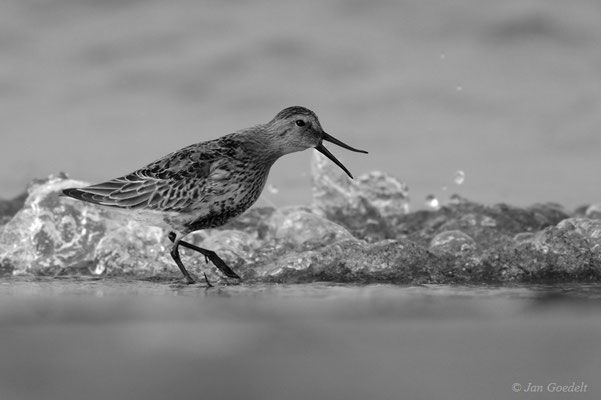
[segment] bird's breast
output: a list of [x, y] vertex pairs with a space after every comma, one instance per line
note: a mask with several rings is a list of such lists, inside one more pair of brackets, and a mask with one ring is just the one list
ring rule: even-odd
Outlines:
[[199, 202], [198, 208], [191, 213], [193, 217], [186, 223], [186, 227], [192, 231], [220, 226], [244, 212], [259, 198], [265, 185], [269, 171], [270, 166], [255, 166], [247, 168], [231, 168], [227, 174], [224, 170], [215, 171], [217, 179], [211, 182], [211, 190], [207, 191], [203, 201]]

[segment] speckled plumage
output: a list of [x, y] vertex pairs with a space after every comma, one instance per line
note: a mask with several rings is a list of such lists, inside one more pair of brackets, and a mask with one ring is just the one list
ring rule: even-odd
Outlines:
[[179, 259], [178, 244], [201, 252], [228, 276], [239, 278], [214, 252], [196, 247], [181, 240], [187, 234], [197, 230], [216, 227], [239, 215], [251, 206], [259, 197], [263, 189], [271, 167], [278, 158], [289, 153], [313, 147], [325, 154], [349, 174], [348, 170], [325, 149], [321, 141], [327, 140], [353, 151], [365, 152], [354, 149], [325, 133], [314, 113], [303, 107], [290, 107], [281, 111], [269, 123], [245, 129], [210, 141], [194, 144], [169, 154], [127, 175], [87, 187], [65, 189], [63, 193], [72, 198], [113, 208], [121, 212], [127, 212], [130, 217], [150, 224], [166, 228], [173, 232], [169, 236], [173, 243], [171, 254], [189, 283], [194, 282]]
[[67, 189], [65, 194], [78, 199], [110, 207], [116, 207], [132, 211], [132, 217], [142, 219], [160, 226], [169, 226], [183, 234], [197, 230], [220, 226], [252, 205], [260, 195], [275, 157], [262, 157], [254, 152], [239, 134], [235, 133], [217, 139], [192, 145], [170, 154], [150, 164], [127, 175], [106, 182], [77, 189]]

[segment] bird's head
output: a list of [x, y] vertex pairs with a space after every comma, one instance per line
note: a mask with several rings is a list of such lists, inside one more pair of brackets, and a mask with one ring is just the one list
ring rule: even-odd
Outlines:
[[367, 151], [356, 149], [344, 143], [328, 134], [323, 130], [316, 114], [312, 111], [303, 107], [296, 106], [289, 107], [279, 112], [266, 126], [273, 137], [272, 140], [277, 141], [283, 154], [286, 154], [311, 148], [314, 148], [323, 154], [341, 168], [349, 177], [354, 178], [346, 167], [327, 150], [323, 145], [323, 141], [327, 141], [354, 152], [367, 153]]

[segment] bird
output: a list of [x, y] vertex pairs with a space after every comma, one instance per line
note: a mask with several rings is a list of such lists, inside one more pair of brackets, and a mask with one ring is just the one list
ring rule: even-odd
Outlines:
[[[123, 176], [90, 186], [63, 189], [62, 194], [74, 199], [110, 208], [123, 214], [128, 218], [165, 229], [171, 242], [170, 254], [188, 284], [198, 283], [184, 266], [179, 253], [180, 246], [199, 252], [227, 277], [242, 280], [215, 252], [197, 246], [183, 240], [186, 235], [199, 230], [218, 227], [244, 212], [258, 199], [266, 183], [270, 169], [278, 158], [291, 153], [314, 148], [332, 161], [352, 179], [352, 174], [322, 143], [329, 142], [351, 151], [367, 154], [367, 151], [356, 149], [335, 138], [324, 131], [316, 114], [307, 108], [299, 106], [292, 106], [282, 110], [268, 122], [237, 131], [215, 139], [190, 145], [167, 155], [143, 167]], [[205, 273], [206, 286], [212, 286]]]

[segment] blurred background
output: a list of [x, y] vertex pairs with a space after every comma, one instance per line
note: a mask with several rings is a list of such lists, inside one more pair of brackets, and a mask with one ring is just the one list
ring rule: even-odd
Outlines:
[[[326, 131], [356, 147], [371, 151], [365, 156], [329, 146], [356, 176], [372, 170], [384, 170], [409, 184], [413, 209], [423, 207], [424, 198], [432, 193], [443, 201], [453, 192], [484, 203], [505, 202], [520, 205], [553, 200], [569, 207], [600, 201], [601, 101], [601, 3], [596, 0], [511, 0], [500, 2], [472, 0], [428, 1], [355, 0], [288, 2], [269, 0], [254, 1], [64, 0], [5, 0], [0, 3], [0, 197], [14, 197], [33, 178], [65, 170], [73, 178], [94, 182], [119, 176], [186, 145], [210, 139], [271, 119], [282, 107], [302, 104], [317, 112]], [[267, 201], [278, 206], [310, 202], [310, 151], [282, 158], [272, 171]], [[458, 187], [453, 180], [457, 171], [465, 172], [465, 181]]]

